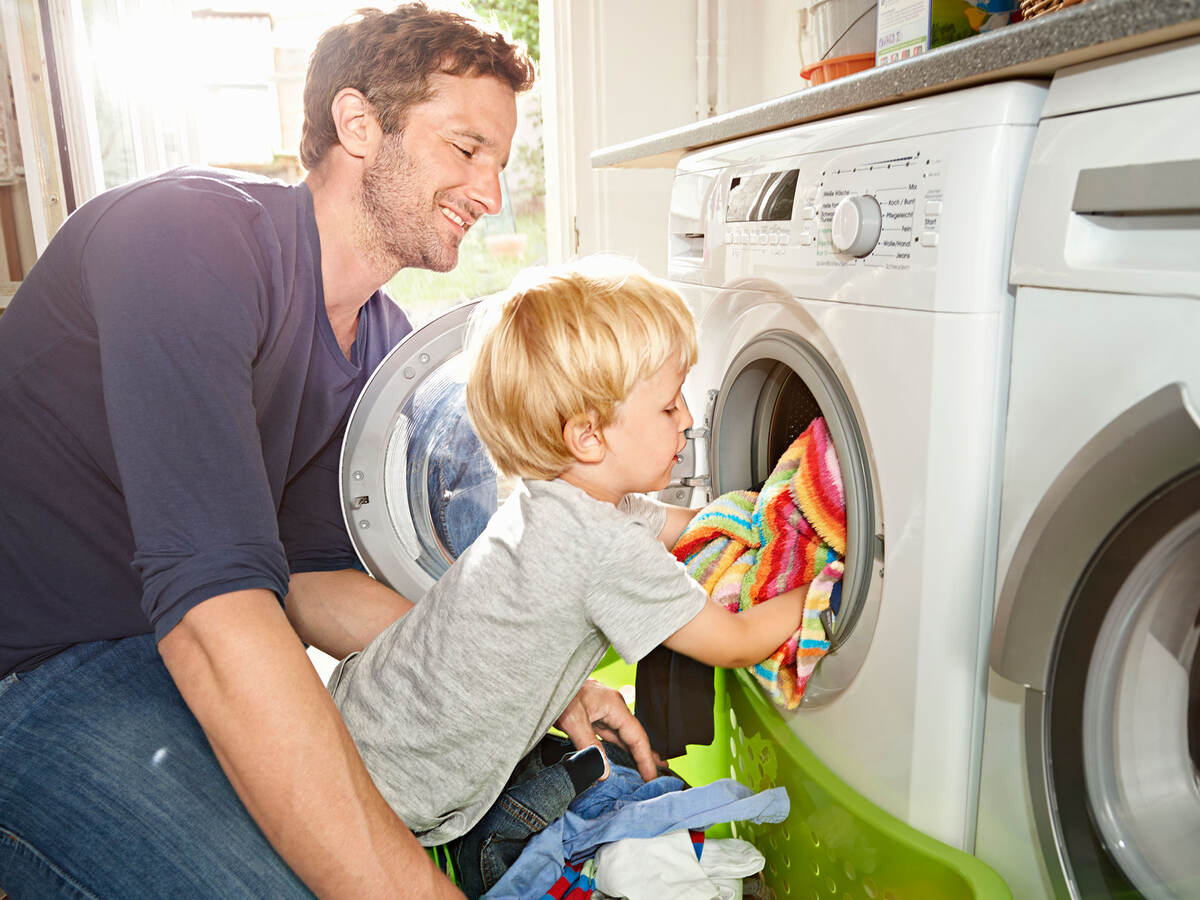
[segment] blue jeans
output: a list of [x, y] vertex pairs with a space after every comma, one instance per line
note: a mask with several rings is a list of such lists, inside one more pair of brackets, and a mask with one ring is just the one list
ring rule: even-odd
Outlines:
[[[577, 794], [561, 760], [575, 750], [569, 740], [548, 734], [518, 765], [501, 795], [470, 831], [449, 843], [446, 848], [455, 869], [458, 886], [470, 900], [480, 897], [494, 886], [517, 859], [529, 839], [565, 813]], [[612, 764], [632, 766], [634, 761], [624, 749], [605, 742], [602, 747]]]
[[29, 672], [0, 680], [0, 888], [17, 898], [77, 898], [206, 897], [287, 898], [312, 896], [268, 843], [239, 800], [157, 654], [153, 634], [74, 646]]

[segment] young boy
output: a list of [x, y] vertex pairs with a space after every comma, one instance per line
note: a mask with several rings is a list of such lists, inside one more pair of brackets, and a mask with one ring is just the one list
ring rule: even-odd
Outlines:
[[[604, 760], [577, 754], [555, 769], [554, 744], [538, 744], [611, 645], [631, 664], [660, 644], [714, 666], [739, 667], [762, 661], [796, 630], [803, 612], [803, 594], [794, 590], [734, 616], [711, 600], [668, 551], [694, 513], [643, 496], [666, 486], [692, 420], [680, 390], [697, 352], [694, 322], [682, 299], [666, 286], [633, 271], [607, 271], [595, 262], [557, 271], [528, 272], [506, 296], [486, 302], [475, 322], [466, 398], [471, 421], [499, 472], [522, 479], [482, 533], [416, 607], [335, 671], [329, 686], [378, 789], [425, 846], [435, 846], [472, 832], [452, 848], [463, 888], [473, 896], [491, 887], [519, 852], [521, 841], [547, 823], [535, 821], [502, 852], [498, 846], [514, 835], [489, 817], [482, 835], [473, 829], [505, 789], [540, 772], [541, 787], [526, 786], [514, 817], [556, 818], [575, 795], [602, 774]], [[557, 807], [546, 792], [566, 797]]]

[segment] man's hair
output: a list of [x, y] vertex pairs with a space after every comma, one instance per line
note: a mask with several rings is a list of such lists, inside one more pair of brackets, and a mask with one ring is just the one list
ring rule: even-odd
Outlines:
[[671, 362], [685, 372], [694, 364], [698, 349], [693, 316], [677, 292], [624, 263], [593, 258], [558, 269], [533, 269], [521, 274], [509, 292], [486, 299], [473, 318], [468, 342], [471, 359], [466, 391], [467, 408], [472, 424], [501, 474], [526, 478], [547, 479], [557, 477], [575, 461], [563, 440], [564, 425], [575, 415], [592, 413], [601, 429], [612, 423], [635, 385]]
[[479, 20], [456, 12], [429, 9], [423, 2], [405, 3], [388, 14], [376, 9], [359, 9], [352, 20], [331, 28], [321, 36], [311, 56], [304, 89], [304, 117], [300, 150], [301, 164], [312, 170], [339, 139], [330, 109], [335, 95], [345, 87], [355, 88], [367, 98], [385, 134], [397, 134], [403, 129], [409, 108], [432, 97], [429, 77], [436, 73], [464, 76], [493, 76], [519, 93], [532, 87], [536, 69], [522, 47], [509, 41], [502, 33], [488, 29]]

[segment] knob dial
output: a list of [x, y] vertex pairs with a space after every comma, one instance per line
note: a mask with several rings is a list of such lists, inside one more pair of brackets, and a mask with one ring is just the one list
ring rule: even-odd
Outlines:
[[831, 236], [833, 245], [837, 251], [857, 257], [867, 256], [876, 246], [880, 236], [882, 219], [880, 206], [874, 197], [867, 195], [852, 195], [842, 200], [836, 208], [833, 219]]

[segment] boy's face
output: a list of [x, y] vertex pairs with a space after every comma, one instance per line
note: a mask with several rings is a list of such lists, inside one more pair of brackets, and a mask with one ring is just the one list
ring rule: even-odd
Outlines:
[[603, 430], [606, 458], [620, 494], [662, 490], [670, 482], [671, 472], [686, 444], [683, 432], [694, 423], [681, 392], [686, 373], [670, 362], [637, 385], [618, 410], [616, 420]]

